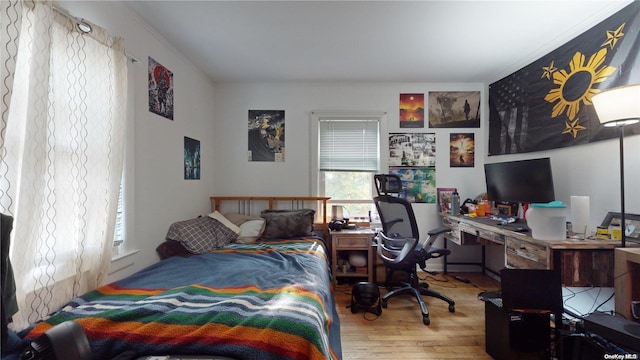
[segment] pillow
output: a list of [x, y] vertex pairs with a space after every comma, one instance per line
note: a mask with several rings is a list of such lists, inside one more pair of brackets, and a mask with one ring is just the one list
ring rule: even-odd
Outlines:
[[217, 211], [215, 211], [207, 215], [210, 217], [217, 220], [237, 234], [240, 234], [240, 229], [237, 225], [230, 221], [224, 216]]
[[167, 234], [166, 239], [178, 241], [190, 252], [196, 254], [201, 254], [235, 241], [237, 234], [219, 221], [209, 216], [203, 216], [197, 218], [173, 223], [170, 227]]
[[241, 243], [252, 243], [257, 241], [257, 240], [262, 234], [265, 228], [266, 219], [260, 218], [259, 219], [251, 220], [244, 221], [240, 226], [241, 232], [238, 236], [236, 242]]
[[266, 239], [273, 239], [306, 236], [313, 234], [313, 229], [315, 210], [310, 209], [290, 210], [283, 210], [269, 209], [261, 211], [261, 215], [265, 220], [265, 228], [262, 234], [261, 238]]
[[160, 244], [156, 249], [157, 252], [161, 260], [162, 260], [175, 256], [187, 257], [195, 255], [188, 251], [179, 241], [171, 240], [167, 240]]
[[258, 216], [248, 215], [237, 213], [225, 213], [224, 216], [230, 221], [236, 225], [240, 226], [243, 223], [250, 220], [264, 220], [262, 217]]

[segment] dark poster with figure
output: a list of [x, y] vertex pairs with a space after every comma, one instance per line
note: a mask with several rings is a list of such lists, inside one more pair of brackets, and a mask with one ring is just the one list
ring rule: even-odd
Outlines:
[[285, 110], [248, 110], [248, 161], [284, 162], [285, 156]]
[[152, 58], [148, 56], [148, 82], [149, 104], [149, 111], [174, 121], [174, 111], [173, 104], [174, 102], [173, 73]]
[[200, 141], [188, 137], [184, 137], [184, 180], [195, 179], [200, 179]]
[[[578, 145], [618, 137], [616, 128], [605, 128], [600, 124], [591, 102], [591, 97], [604, 90], [619, 86], [640, 83], [640, 2], [636, 1], [554, 51], [512, 74], [490, 85], [489, 90], [490, 125], [489, 134], [489, 155], [523, 153]], [[640, 124], [625, 127], [625, 135], [640, 134]]]

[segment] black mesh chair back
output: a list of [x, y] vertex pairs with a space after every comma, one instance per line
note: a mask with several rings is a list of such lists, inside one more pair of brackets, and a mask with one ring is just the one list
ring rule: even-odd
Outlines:
[[[378, 194], [374, 200], [382, 225], [382, 233], [377, 236], [378, 245], [377, 252], [387, 266], [387, 288], [391, 291], [382, 297], [382, 306], [386, 307], [388, 299], [398, 295], [408, 294], [412, 295], [417, 299], [421, 309], [424, 325], [430, 325], [429, 312], [421, 295], [433, 296], [449, 303], [449, 312], [455, 312], [455, 302], [451, 299], [428, 288], [428, 284], [419, 282], [416, 266], [418, 265], [424, 270], [428, 259], [440, 257], [449, 254], [450, 250], [434, 248], [433, 243], [440, 236], [450, 231], [450, 229], [441, 227], [429, 231], [426, 239], [420, 240], [419, 232], [412, 204], [405, 199], [390, 194], [393, 193], [401, 193], [400, 178], [396, 175], [379, 174], [374, 177]], [[393, 282], [393, 273], [400, 270], [408, 274], [408, 281]]]

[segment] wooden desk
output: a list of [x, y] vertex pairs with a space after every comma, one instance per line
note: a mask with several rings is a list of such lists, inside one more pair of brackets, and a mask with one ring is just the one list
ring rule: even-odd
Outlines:
[[614, 285], [615, 297], [615, 309], [616, 313], [621, 314], [627, 319], [632, 320], [631, 307], [631, 300], [640, 301], [640, 248], [615, 248], [615, 281]]
[[[471, 264], [480, 265], [485, 270], [497, 271], [486, 268], [484, 245], [496, 245], [504, 247], [505, 259], [504, 266], [508, 268], [551, 269], [561, 269], [563, 286], [598, 286], [613, 287], [614, 248], [620, 247], [620, 241], [612, 240], [592, 239], [580, 240], [576, 239], [538, 240], [531, 237], [530, 233], [521, 233], [510, 230], [486, 218], [474, 218], [441, 214], [443, 218], [443, 225], [452, 229], [451, 233], [445, 235], [446, 239], [461, 246], [470, 245], [479, 245], [483, 246], [482, 258], [481, 262]], [[445, 274], [449, 263], [445, 257]]]

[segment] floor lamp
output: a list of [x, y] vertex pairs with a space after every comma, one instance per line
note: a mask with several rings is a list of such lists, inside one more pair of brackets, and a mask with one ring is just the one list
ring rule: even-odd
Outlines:
[[617, 127], [619, 135], [620, 169], [620, 190], [621, 212], [621, 246], [625, 247], [626, 230], [624, 184], [624, 126], [634, 124], [640, 122], [640, 84], [636, 84], [608, 89], [592, 96], [592, 102], [599, 119], [600, 123], [607, 127]]

